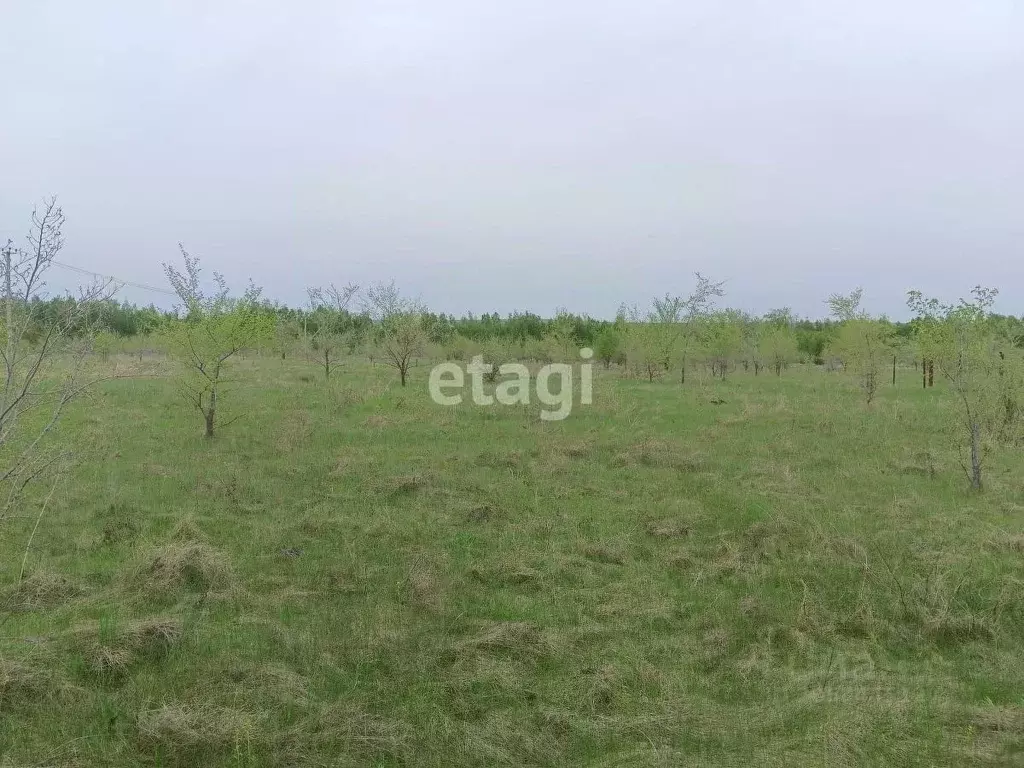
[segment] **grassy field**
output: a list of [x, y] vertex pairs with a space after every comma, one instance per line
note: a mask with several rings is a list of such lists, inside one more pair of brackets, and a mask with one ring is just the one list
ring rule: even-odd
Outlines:
[[940, 387], [924, 392], [911, 368], [870, 407], [843, 376], [797, 366], [779, 377], [738, 373], [726, 381], [642, 382], [598, 370], [594, 403], [559, 423], [538, 420], [538, 407], [443, 408], [429, 401], [424, 367], [403, 390], [387, 368], [351, 365], [327, 383], [303, 362], [253, 358], [239, 364], [253, 375], [224, 399], [226, 417], [244, 416], [206, 441], [199, 416], [181, 403], [172, 381], [155, 376], [105, 382], [69, 411], [59, 433], [78, 448], [79, 462], [53, 496], [31, 544], [25, 581], [17, 583], [23, 555], [47, 488], [37, 489], [20, 516], [3, 524], [0, 648], [0, 766], [516, 766], [1018, 766], [1024, 764], [1024, 503], [1019, 450], [992, 455], [983, 494], [970, 494], [951, 441]]

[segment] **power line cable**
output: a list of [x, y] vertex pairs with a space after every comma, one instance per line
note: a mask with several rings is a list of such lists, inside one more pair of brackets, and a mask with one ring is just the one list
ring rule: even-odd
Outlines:
[[53, 259], [52, 264], [78, 273], [110, 280], [122, 286], [129, 286], [143, 290], [150, 291], [177, 297], [177, 295], [174, 291], [149, 285], [126, 280], [113, 276], [88, 270], [54, 260]]

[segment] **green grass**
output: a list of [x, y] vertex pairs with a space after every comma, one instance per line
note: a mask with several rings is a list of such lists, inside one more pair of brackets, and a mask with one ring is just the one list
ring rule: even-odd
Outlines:
[[46, 488], [36, 490], [18, 517], [3, 523], [0, 649], [0, 765], [748, 766], [1024, 765], [1024, 511], [1019, 450], [1003, 449], [988, 460], [985, 492], [970, 494], [952, 446], [941, 388], [924, 392], [910, 369], [869, 408], [842, 375], [797, 368], [775, 376], [648, 383], [598, 371], [593, 407], [577, 407], [565, 422], [542, 423], [537, 408], [442, 408], [429, 401], [424, 367], [403, 391], [384, 368], [348, 367], [326, 384], [309, 365], [263, 358], [240, 363], [251, 377], [224, 398], [225, 416], [244, 415], [211, 441], [165, 377], [122, 379], [101, 384], [67, 413], [59, 435], [78, 450], [79, 462], [51, 500], [29, 551], [27, 579], [18, 585], [22, 556]]

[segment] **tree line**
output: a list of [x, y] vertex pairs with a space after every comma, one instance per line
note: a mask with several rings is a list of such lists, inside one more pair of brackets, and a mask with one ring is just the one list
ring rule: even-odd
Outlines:
[[[549, 318], [527, 311], [510, 313], [504, 316], [494, 313], [456, 315], [423, 309], [421, 319], [428, 342], [435, 344], [449, 344], [458, 338], [477, 343], [494, 341], [521, 344], [540, 341], [567, 330], [576, 345], [595, 348], [601, 344], [607, 352], [624, 324], [637, 320], [630, 307], [621, 309], [616, 320], [599, 319], [562, 310]], [[129, 339], [159, 334], [181, 319], [181, 309], [162, 309], [152, 304], [142, 305], [107, 297], [81, 301], [73, 296], [56, 296], [45, 298], [34, 296], [29, 314], [34, 320], [27, 333], [32, 339], [58, 318], [74, 316], [74, 323], [67, 331], [75, 337], [101, 330], [118, 339]], [[349, 306], [339, 308], [327, 301], [317, 301], [307, 306], [294, 307], [261, 297], [257, 311], [272, 322], [282, 342], [295, 342], [331, 331], [349, 334], [355, 337], [369, 337], [373, 322], [369, 314]], [[795, 316], [788, 308], [781, 308], [757, 315], [739, 310], [722, 309], [713, 314], [715, 322], [725, 326], [736, 325], [748, 345], [752, 328], [777, 328], [781, 322], [790, 331], [797, 358], [821, 365], [828, 362], [829, 350], [841, 333], [844, 321], [833, 317], [814, 319]], [[876, 318], [888, 328], [888, 335], [908, 346], [914, 338], [920, 320], [894, 321]], [[1024, 337], [1024, 317], [994, 314], [986, 315], [986, 322], [1003, 327], [1007, 333]]]

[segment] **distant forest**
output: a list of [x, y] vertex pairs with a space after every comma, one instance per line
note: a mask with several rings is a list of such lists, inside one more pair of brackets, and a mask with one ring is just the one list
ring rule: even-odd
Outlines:
[[[523, 344], [548, 337], [555, 329], [570, 330], [571, 336], [580, 346], [595, 346], [601, 333], [622, 325], [626, 320], [621, 315], [615, 322], [562, 311], [552, 318], [545, 318], [531, 312], [516, 312], [504, 317], [496, 313], [456, 315], [426, 311], [421, 318], [429, 341], [436, 344], [445, 344], [459, 337], [475, 342], [498, 340]], [[91, 302], [87, 312], [76, 314], [80, 326], [69, 330], [78, 336], [88, 329], [106, 331], [121, 339], [158, 333], [180, 317], [175, 311], [111, 300]], [[776, 324], [782, 319], [791, 329], [802, 357], [819, 362], [843, 323], [837, 320], [813, 320], [794, 317], [787, 309], [775, 310], [762, 316], [727, 309], [719, 311], [734, 321], [753, 324]], [[374, 323], [369, 315], [358, 311], [326, 314], [322, 307], [315, 310], [296, 308], [265, 300], [260, 307], [278, 325], [293, 328], [296, 335], [315, 335], [323, 321], [337, 327], [339, 318], [357, 337], [368, 331]], [[34, 314], [42, 327], [59, 317], [73, 297], [34, 299]], [[916, 321], [894, 322], [883, 319], [879, 321], [888, 324], [897, 340], [911, 340]], [[1024, 339], [1024, 318], [990, 314], [989, 321], [1005, 326], [1014, 326], [1020, 331], [1012, 337]]]

